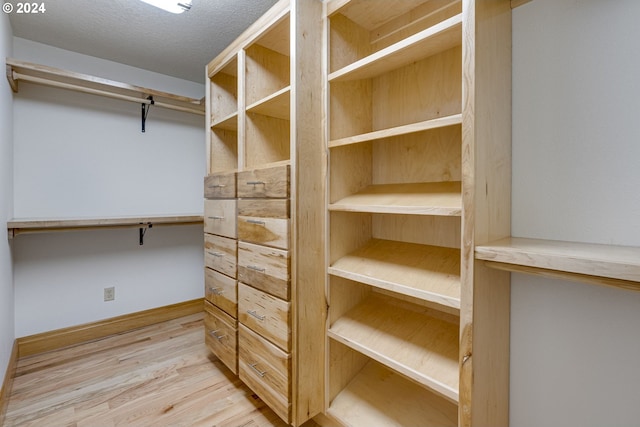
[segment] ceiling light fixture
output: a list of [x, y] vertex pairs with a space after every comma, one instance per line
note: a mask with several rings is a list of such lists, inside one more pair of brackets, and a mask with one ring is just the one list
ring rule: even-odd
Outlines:
[[175, 14], [179, 14], [184, 12], [190, 10], [192, 4], [192, 0], [140, 0], [146, 3], [164, 10]]

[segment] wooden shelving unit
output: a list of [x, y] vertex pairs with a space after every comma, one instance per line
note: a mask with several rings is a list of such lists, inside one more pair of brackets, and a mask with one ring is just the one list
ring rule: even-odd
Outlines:
[[640, 290], [640, 248], [636, 247], [618, 246], [525, 238], [510, 237], [476, 247], [476, 259], [485, 261], [489, 267], [503, 270], [533, 274], [625, 288], [635, 290]]
[[84, 230], [90, 230], [110, 228], [146, 228], [150, 226], [193, 225], [198, 225], [203, 223], [203, 216], [199, 214], [193, 214], [191, 215], [172, 215], [138, 216], [104, 217], [78, 218], [62, 218], [48, 219], [38, 218], [30, 219], [26, 218], [22, 219], [13, 219], [7, 222], [7, 227], [10, 239], [20, 234]]
[[[238, 308], [233, 320], [237, 338], [235, 357], [239, 377], [286, 422], [298, 426], [323, 410], [323, 375], [326, 304], [324, 297], [324, 261], [317, 251], [324, 243], [324, 180], [326, 165], [322, 121], [323, 82], [321, 76], [322, 15], [323, 3], [319, 0], [281, 0], [207, 66], [207, 114], [208, 180], [224, 182], [223, 176], [237, 175], [237, 247], [236, 251]], [[230, 222], [229, 214], [212, 215]], [[211, 348], [225, 356], [226, 348]]]
[[[508, 421], [508, 333], [501, 324], [508, 323], [509, 275], [497, 273], [492, 288], [487, 288], [486, 273], [474, 258], [475, 243], [509, 235], [510, 124], [510, 2], [439, 0], [328, 0], [327, 5], [327, 101], [329, 168], [328, 175], [329, 256], [327, 293], [329, 297], [326, 414], [341, 425], [361, 425], [365, 419], [378, 426], [445, 425], [506, 425]], [[412, 391], [409, 398], [402, 387]]]
[[18, 92], [20, 81], [55, 87], [85, 93], [139, 103], [148, 104], [152, 103], [148, 98], [153, 96], [153, 105], [159, 107], [200, 115], [205, 115], [204, 98], [196, 99], [115, 81], [38, 64], [7, 58], [6, 63], [6, 76], [14, 92]]

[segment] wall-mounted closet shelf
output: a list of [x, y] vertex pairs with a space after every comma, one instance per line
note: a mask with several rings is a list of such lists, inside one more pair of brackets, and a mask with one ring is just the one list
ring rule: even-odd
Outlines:
[[146, 216], [130, 216], [94, 218], [69, 218], [47, 219], [13, 219], [7, 222], [7, 226], [9, 238], [13, 238], [19, 234], [56, 232], [82, 230], [91, 230], [109, 228], [140, 228], [145, 229], [154, 226], [193, 225], [198, 225], [203, 224], [203, 216], [199, 214], [191, 214], [189, 215], [168, 215]]
[[14, 92], [18, 92], [20, 81], [38, 84], [127, 101], [160, 107], [183, 112], [201, 115], [205, 115], [204, 100], [186, 97], [152, 89], [137, 86], [93, 76], [28, 62], [18, 60], [6, 57], [6, 76]]
[[640, 290], [640, 247], [633, 247], [582, 243], [526, 238], [520, 238], [510, 237], [476, 247], [475, 253], [476, 259], [484, 260], [489, 267], [503, 270], [533, 274], [625, 288], [635, 290]]

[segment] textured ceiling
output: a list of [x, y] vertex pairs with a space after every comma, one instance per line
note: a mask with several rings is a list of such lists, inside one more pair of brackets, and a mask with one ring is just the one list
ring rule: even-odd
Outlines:
[[138, 0], [45, 0], [46, 12], [41, 14], [24, 14], [10, 13], [10, 19], [14, 36], [97, 57], [197, 82], [204, 83], [204, 67], [212, 59], [278, 0], [193, 0], [191, 10], [178, 15], [163, 11]]

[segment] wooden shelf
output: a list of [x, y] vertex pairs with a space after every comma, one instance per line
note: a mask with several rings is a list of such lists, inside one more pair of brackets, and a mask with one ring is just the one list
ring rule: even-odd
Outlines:
[[35, 218], [13, 219], [7, 222], [7, 227], [10, 239], [19, 234], [82, 230], [110, 228], [146, 228], [150, 225], [157, 226], [182, 225], [194, 225], [203, 224], [203, 216], [200, 214], [193, 214], [189, 215], [172, 215], [108, 217], [100, 218], [96, 217], [78, 218], [61, 218], [49, 219]]
[[366, 142], [409, 134], [428, 130], [441, 128], [449, 126], [458, 125], [462, 123], [462, 114], [456, 114], [449, 116], [443, 117], [391, 128], [367, 133], [329, 141], [329, 148], [339, 147], [341, 146]]
[[334, 322], [328, 330], [329, 337], [371, 358], [455, 403], [458, 401], [458, 325], [429, 316], [429, 310], [413, 305], [411, 309], [402, 304], [385, 302], [385, 298], [377, 296], [370, 296]]
[[248, 106], [247, 111], [251, 113], [255, 113], [277, 118], [286, 120], [290, 120], [290, 92], [291, 94], [290, 85]]
[[436, 183], [419, 183], [372, 185], [357, 193], [346, 197], [328, 206], [331, 211], [344, 211], [359, 212], [405, 214], [451, 216], [461, 216], [462, 209], [461, 182], [440, 182]]
[[238, 112], [234, 112], [229, 115], [220, 119], [221, 120], [212, 123], [211, 128], [229, 130], [233, 131], [237, 131], [238, 127]]
[[153, 97], [155, 106], [200, 115], [205, 115], [203, 99], [195, 99], [152, 89], [137, 86], [93, 76], [73, 72], [43, 65], [7, 58], [6, 63], [6, 74], [13, 91], [18, 92], [20, 81], [28, 82], [102, 96], [138, 103], [150, 104], [149, 96]]
[[504, 270], [527, 273], [619, 287], [636, 290], [640, 290], [640, 247], [619, 246], [511, 237], [493, 242], [489, 244], [476, 247], [475, 252], [476, 259], [487, 261], [488, 266]]
[[330, 74], [329, 81], [333, 82], [364, 79], [376, 76], [454, 47], [462, 44], [462, 14], [457, 15], [379, 51]]
[[327, 413], [344, 425], [354, 425], [388, 427], [395, 426], [452, 427], [457, 426], [457, 407], [435, 395], [426, 389], [393, 373], [383, 366], [371, 360], [358, 374], [336, 397], [331, 403]]
[[364, 246], [334, 262], [328, 269], [329, 274], [341, 277], [398, 293], [418, 298], [458, 310], [460, 309], [460, 251], [456, 249], [377, 239], [372, 239]]

